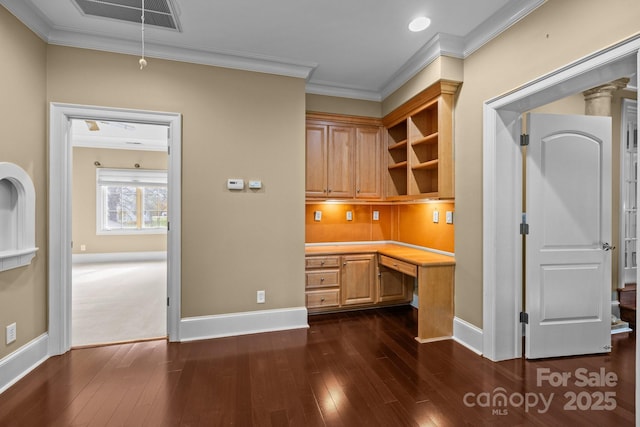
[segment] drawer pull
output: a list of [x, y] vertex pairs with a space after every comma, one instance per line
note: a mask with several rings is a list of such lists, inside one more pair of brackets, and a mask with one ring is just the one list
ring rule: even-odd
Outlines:
[[325, 278], [323, 277], [320, 279], [322, 283], [323, 281], [324, 283]]
[[325, 298], [323, 297], [322, 296], [320, 301], [323, 302], [325, 301]]
[[325, 262], [323, 259], [320, 264], [323, 266], [325, 263]]

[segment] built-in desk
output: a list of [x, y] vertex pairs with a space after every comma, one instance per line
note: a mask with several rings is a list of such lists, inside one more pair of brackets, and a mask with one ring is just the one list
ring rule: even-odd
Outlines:
[[398, 244], [386, 244], [323, 245], [316, 245], [306, 246], [306, 256], [340, 256], [354, 254], [377, 254], [379, 264], [394, 269], [412, 277], [416, 277], [418, 286], [418, 335], [415, 339], [421, 342], [435, 341], [452, 338], [453, 332], [454, 299], [454, 278], [455, 258], [449, 256]]

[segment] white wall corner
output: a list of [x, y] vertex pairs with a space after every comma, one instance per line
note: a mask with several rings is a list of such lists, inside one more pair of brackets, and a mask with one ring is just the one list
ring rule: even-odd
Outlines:
[[453, 333], [453, 339], [460, 344], [466, 347], [479, 355], [483, 354], [482, 347], [483, 349], [483, 331], [474, 325], [454, 316]]
[[46, 332], [0, 360], [0, 394], [5, 391], [49, 358], [48, 349], [48, 335]]
[[308, 328], [308, 319], [306, 307], [294, 307], [292, 308], [267, 310], [185, 318], [181, 319], [179, 336], [181, 342], [224, 337], [295, 329]]

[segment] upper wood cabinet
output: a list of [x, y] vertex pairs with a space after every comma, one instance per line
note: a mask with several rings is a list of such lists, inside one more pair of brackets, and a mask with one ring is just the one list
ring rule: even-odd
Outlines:
[[381, 172], [382, 128], [379, 120], [375, 119], [314, 113], [309, 113], [307, 117], [306, 134], [306, 197], [311, 198], [345, 198], [378, 199], [382, 198], [382, 183]]
[[455, 197], [454, 190], [453, 114], [454, 96], [459, 86], [458, 82], [441, 81], [426, 89], [383, 118], [383, 123], [386, 129], [386, 158], [387, 162], [386, 183], [386, 195], [388, 199], [435, 198], [447, 199]]

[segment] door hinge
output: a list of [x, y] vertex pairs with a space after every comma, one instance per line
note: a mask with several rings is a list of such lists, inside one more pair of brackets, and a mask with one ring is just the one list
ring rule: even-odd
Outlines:
[[170, 221], [168, 221], [167, 224], [167, 231], [170, 231]]
[[170, 305], [170, 299], [171, 298], [167, 297], [167, 307], [171, 306]]
[[519, 317], [520, 324], [521, 323], [528, 324], [529, 322], [529, 318], [528, 313], [524, 312], [520, 312]]
[[520, 137], [520, 145], [523, 146], [528, 146], [529, 144], [529, 135], [527, 134], [521, 134]]
[[170, 151], [171, 151], [170, 148], [172, 147], [168, 146], [167, 149], [167, 154], [170, 155], [171, 154]]
[[526, 212], [523, 212], [522, 215], [522, 222], [520, 225], [520, 233], [521, 235], [525, 235], [529, 234], [529, 226], [526, 221]]

